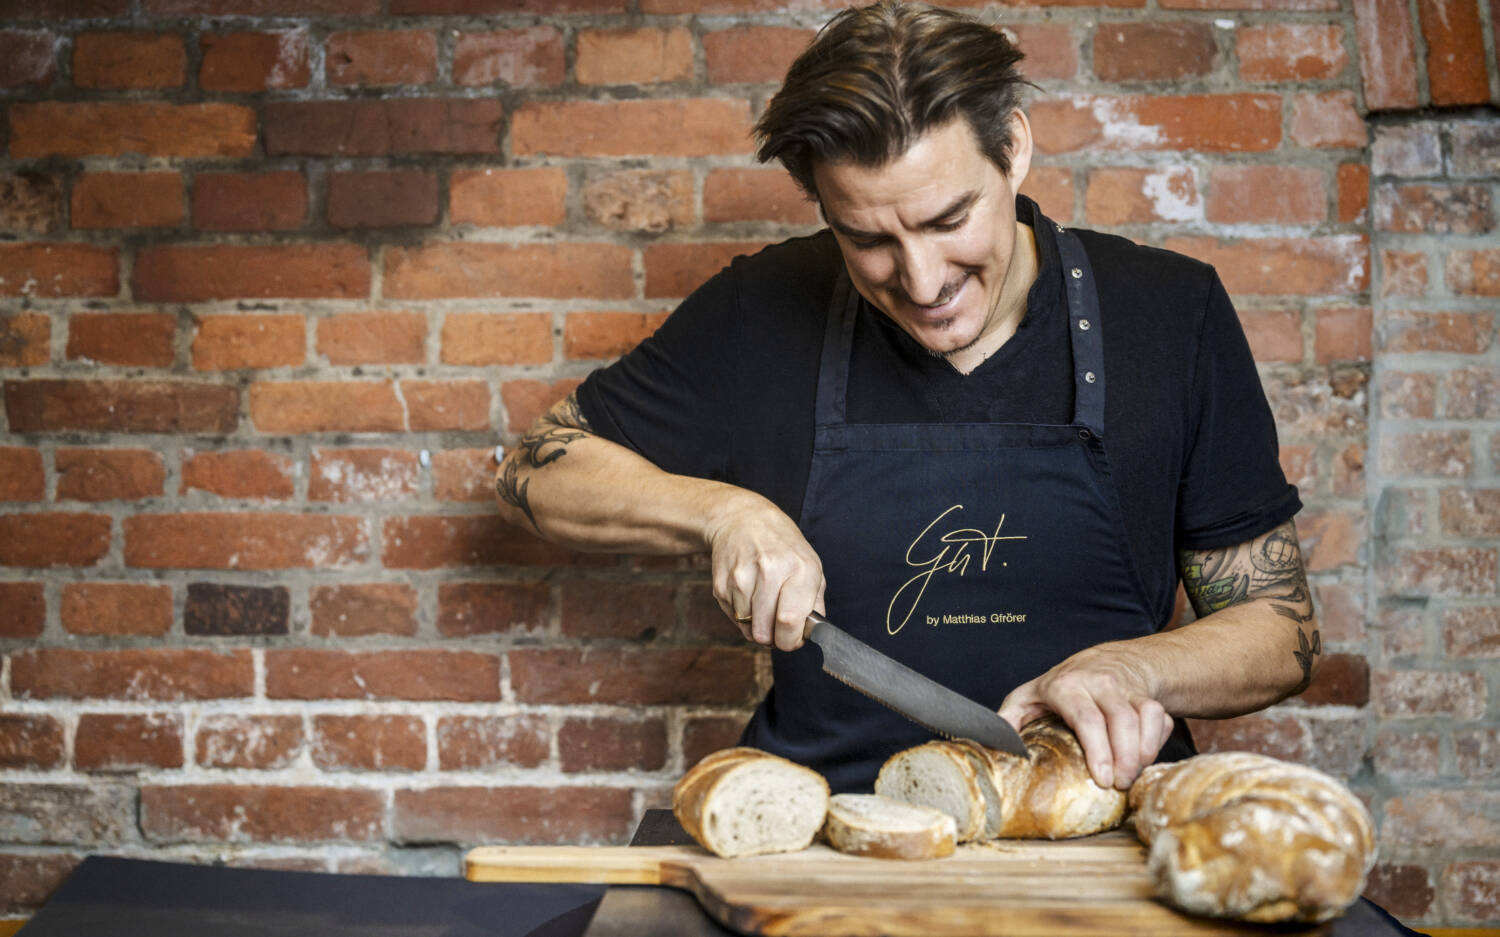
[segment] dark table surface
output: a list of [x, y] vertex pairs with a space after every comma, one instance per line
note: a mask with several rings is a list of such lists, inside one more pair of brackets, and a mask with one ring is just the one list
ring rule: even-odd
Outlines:
[[[205, 866], [94, 856], [81, 863], [42, 909], [18, 932], [18, 937], [450, 937], [722, 937], [731, 933], [707, 918], [688, 894], [671, 888], [558, 884], [479, 884], [460, 879], [345, 875]], [[1334, 937], [1387, 937], [1413, 933], [1372, 903], [1361, 899], [1333, 928]], [[690, 842], [669, 811], [652, 809], [642, 820], [631, 845], [659, 845]]]

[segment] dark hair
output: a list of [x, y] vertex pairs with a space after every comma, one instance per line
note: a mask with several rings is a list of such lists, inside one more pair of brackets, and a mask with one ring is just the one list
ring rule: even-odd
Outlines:
[[869, 6], [846, 9], [832, 19], [790, 67], [784, 83], [755, 126], [759, 161], [779, 160], [808, 195], [817, 198], [813, 177], [813, 161], [882, 165], [900, 156], [924, 133], [962, 115], [974, 133], [984, 154], [1004, 173], [1009, 173], [1012, 140], [1009, 119], [1019, 105], [1020, 87], [1027, 84], [1016, 68], [1023, 55], [1003, 34], [969, 17], [919, 4], [882, 0]]

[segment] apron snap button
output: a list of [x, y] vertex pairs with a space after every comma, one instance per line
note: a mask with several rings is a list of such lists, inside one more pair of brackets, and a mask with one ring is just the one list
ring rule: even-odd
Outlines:
[[1088, 331], [1091, 327], [1090, 320], [1086, 319], [1081, 319], [1079, 322], [1079, 327], [1081, 331]]
[[1084, 380], [1088, 383], [1092, 384], [1096, 382], [1096, 377], [1095, 373], [1091, 371], [1087, 371], [1084, 375]]
[[1073, 267], [1070, 272], [1073, 278], [1077, 279], [1081, 279], [1083, 275], [1083, 271], [1078, 267]]
[[1080, 429], [1078, 433], [1079, 440], [1087, 441], [1092, 438], [1092, 433], [1087, 429]]

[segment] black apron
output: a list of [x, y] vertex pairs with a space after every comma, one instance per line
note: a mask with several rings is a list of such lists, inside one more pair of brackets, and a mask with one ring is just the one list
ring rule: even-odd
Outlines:
[[[818, 379], [814, 452], [799, 526], [823, 562], [828, 619], [872, 646], [992, 709], [1013, 689], [1084, 648], [1153, 633], [1166, 621], [1152, 605], [1129, 556], [1121, 512], [1104, 445], [1105, 378], [1099, 309], [1088, 260], [1077, 237], [1058, 226], [1075, 376], [1075, 412], [1070, 425], [980, 423], [856, 424], [846, 423], [846, 399], [852, 339], [862, 300], [844, 272], [833, 294]], [[893, 753], [932, 738], [931, 733], [826, 675], [821, 669], [821, 652], [809, 644], [795, 652], [773, 654], [774, 686], [747, 727], [742, 741], [822, 771], [835, 791], [870, 790], [881, 763]], [[1192, 745], [1181, 731], [1166, 758], [1190, 753]]]

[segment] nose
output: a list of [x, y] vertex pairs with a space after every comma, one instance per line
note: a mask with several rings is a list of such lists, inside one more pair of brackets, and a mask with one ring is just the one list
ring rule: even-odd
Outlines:
[[935, 245], [929, 244], [925, 238], [918, 237], [905, 242], [901, 245], [898, 263], [899, 284], [909, 300], [920, 305], [935, 305], [941, 299], [946, 283], [946, 274], [944, 261]]

